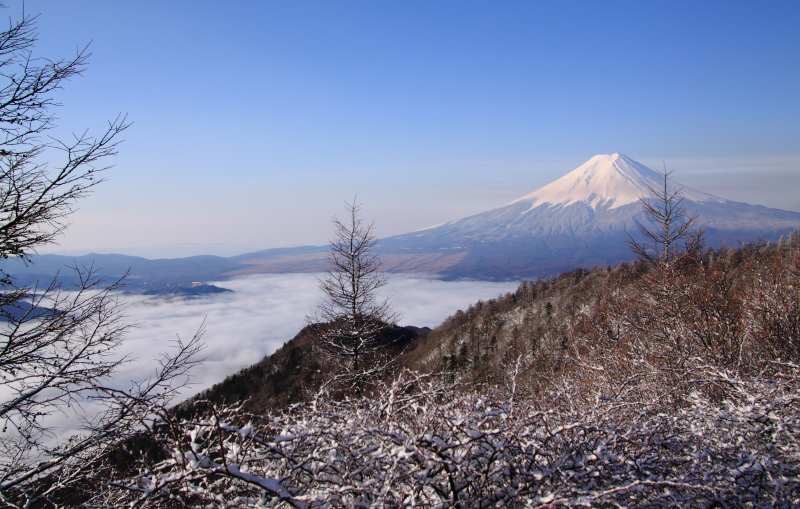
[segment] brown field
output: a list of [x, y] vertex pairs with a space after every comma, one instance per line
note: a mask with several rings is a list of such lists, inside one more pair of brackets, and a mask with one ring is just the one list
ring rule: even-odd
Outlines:
[[[309, 254], [291, 255], [263, 259], [255, 258], [242, 261], [243, 268], [225, 273], [226, 276], [236, 276], [277, 273], [311, 273], [324, 272], [328, 266], [326, 259], [328, 253], [307, 253]], [[438, 253], [414, 254], [385, 254], [380, 256], [381, 266], [386, 272], [399, 273], [413, 273], [432, 274], [440, 272], [457, 264], [467, 255], [466, 251], [452, 254]]]

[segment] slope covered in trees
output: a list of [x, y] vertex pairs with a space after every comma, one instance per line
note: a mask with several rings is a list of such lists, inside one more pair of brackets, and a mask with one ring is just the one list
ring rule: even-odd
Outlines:
[[[239, 405], [245, 411], [255, 414], [280, 413], [292, 405], [304, 402], [326, 382], [326, 373], [335, 368], [313, 348], [314, 327], [306, 326], [297, 335], [276, 351], [253, 365], [243, 369], [179, 405], [177, 412], [182, 417], [194, 416], [193, 405], [196, 401], [208, 401], [218, 406]], [[391, 326], [383, 333], [381, 342], [386, 344], [392, 354], [399, 355], [403, 348], [425, 332], [428, 328], [405, 327]]]
[[655, 378], [691, 376], [691, 366], [712, 366], [738, 373], [757, 373], [768, 362], [797, 361], [800, 335], [800, 289], [798, 283], [800, 257], [800, 236], [797, 232], [777, 243], [751, 243], [738, 248], [698, 249], [681, 254], [669, 268], [641, 262], [591, 271], [577, 269], [546, 280], [522, 283], [516, 292], [472, 306], [453, 315], [429, 335], [415, 343], [404, 359], [407, 367], [425, 372], [449, 371], [456, 381], [502, 383], [508, 380], [519, 358], [520, 378], [538, 391], [561, 379], [596, 384], [620, 384], [635, 373], [652, 375], [647, 378], [655, 385]]
[[645, 507], [793, 507], [800, 504], [800, 343], [800, 233], [778, 243], [754, 243], [735, 248], [705, 249], [695, 243], [666, 263], [656, 260], [587, 271], [578, 269], [547, 280], [523, 283], [515, 292], [468, 307], [410, 344], [402, 357], [402, 367], [365, 395], [341, 399], [314, 391], [316, 377], [324, 375], [324, 366], [317, 366], [312, 340], [302, 333], [277, 353], [184, 405], [177, 414], [155, 404], [133, 408], [145, 433], [137, 445], [148, 444], [143, 454], [129, 442], [95, 460], [82, 503], [89, 505], [276, 507], [497, 507]]
[[[307, 391], [305, 403], [264, 415], [247, 411], [247, 404], [222, 407], [206, 401], [194, 400], [195, 418], [190, 420], [165, 413], [148, 430], [163, 452], [162, 462], [140, 462], [137, 473], [97, 492], [95, 503], [168, 505], [178, 499], [187, 504], [258, 507], [416, 506], [421, 507], [644, 507], [793, 507], [800, 504], [800, 459], [797, 455], [800, 426], [800, 234], [775, 244], [759, 243], [714, 250], [695, 244], [666, 263], [657, 260], [588, 271], [578, 269], [547, 280], [523, 283], [516, 291], [456, 313], [429, 334], [413, 341], [402, 358], [403, 367], [368, 394], [342, 400]], [[284, 347], [285, 369], [306, 373], [297, 363], [299, 342]], [[307, 342], [306, 358], [313, 358], [313, 343]]]

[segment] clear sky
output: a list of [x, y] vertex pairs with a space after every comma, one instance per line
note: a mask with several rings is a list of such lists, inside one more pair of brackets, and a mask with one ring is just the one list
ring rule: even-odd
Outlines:
[[[120, 111], [134, 121], [105, 184], [81, 203], [70, 230], [52, 250], [73, 253], [96, 251], [167, 257], [201, 253], [231, 255], [261, 248], [326, 243], [331, 231], [329, 218], [356, 194], [381, 235], [399, 234], [500, 206], [558, 178], [596, 154], [621, 152], [654, 168], [664, 159], [680, 183], [729, 199], [800, 211], [800, 2], [618, 2], [350, 1], [334, 2], [78, 1], [26, 0], [25, 12], [40, 13], [38, 54], [52, 59], [65, 57], [91, 41], [91, 68], [59, 94], [60, 136], [88, 128], [96, 133]], [[9, 1], [3, 15], [19, 18], [23, 2]]]

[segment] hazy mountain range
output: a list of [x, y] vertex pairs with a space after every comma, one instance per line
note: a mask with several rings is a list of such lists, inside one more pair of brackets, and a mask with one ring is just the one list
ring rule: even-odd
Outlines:
[[[436, 274], [444, 278], [512, 279], [544, 277], [575, 268], [612, 265], [634, 258], [626, 245], [627, 232], [637, 233], [635, 221], [647, 221], [637, 200], [663, 184], [660, 174], [623, 155], [617, 153], [596, 156], [558, 180], [499, 208], [414, 232], [382, 239], [377, 248], [387, 272]], [[326, 246], [305, 246], [294, 248], [269, 249], [228, 258], [208, 256], [155, 260], [129, 256], [92, 254], [79, 257], [44, 255], [34, 257], [34, 265], [26, 267], [19, 260], [8, 260], [2, 263], [3, 270], [14, 275], [22, 285], [50, 277], [59, 272], [69, 280], [67, 265], [93, 266], [97, 273], [108, 278], [119, 277], [130, 269], [130, 290], [138, 291], [167, 286], [183, 286], [248, 274], [317, 272], [325, 269]], [[800, 213], [731, 201], [676, 184], [681, 189], [685, 205], [699, 215], [698, 226], [706, 229], [706, 242], [716, 248], [723, 242], [732, 245], [757, 239], [776, 240], [800, 227]]]

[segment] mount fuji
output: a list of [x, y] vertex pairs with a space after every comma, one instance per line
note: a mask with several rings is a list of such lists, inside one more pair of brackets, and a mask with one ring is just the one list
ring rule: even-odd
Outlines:
[[[404, 272], [404, 263], [393, 263], [407, 258], [408, 263], [425, 255], [439, 266], [435, 273], [448, 278], [474, 277], [494, 279], [543, 277], [574, 268], [613, 265], [634, 258], [626, 244], [627, 234], [638, 235], [636, 221], [647, 223], [638, 198], [649, 196], [650, 188], [663, 188], [663, 176], [629, 157], [616, 153], [598, 155], [556, 181], [497, 209], [407, 234], [382, 239], [379, 245], [380, 254], [389, 262], [389, 270]], [[800, 227], [800, 213], [775, 209], [727, 200], [674, 183], [679, 189], [685, 205], [699, 216], [698, 227], [706, 229], [706, 243], [713, 247], [758, 239], [775, 240]]]
[[[500, 280], [546, 277], [579, 267], [588, 268], [614, 265], [634, 258], [626, 243], [628, 233], [638, 234], [636, 221], [647, 223], [638, 198], [649, 195], [650, 189], [664, 186], [662, 175], [621, 154], [596, 156], [555, 182], [493, 210], [414, 232], [381, 239], [376, 248], [386, 272], [435, 274], [444, 279], [466, 278]], [[132, 276], [128, 288], [133, 291], [172, 290], [176, 287], [193, 287], [198, 281], [218, 281], [237, 276], [271, 273], [312, 273], [327, 270], [327, 246], [305, 246], [294, 248], [271, 249], [227, 258], [204, 256], [164, 260], [151, 260], [121, 255], [87, 255], [77, 258], [54, 255], [34, 256], [35, 265], [29, 266], [19, 260], [0, 261], [0, 269], [14, 276], [20, 284], [31, 284], [63, 273], [65, 265], [92, 266], [110, 281], [130, 270]], [[678, 187], [689, 211], [698, 213], [698, 226], [706, 230], [706, 242], [709, 246], [738, 245], [739, 241], [775, 240], [800, 228], [800, 213], [730, 201], [674, 183]]]

